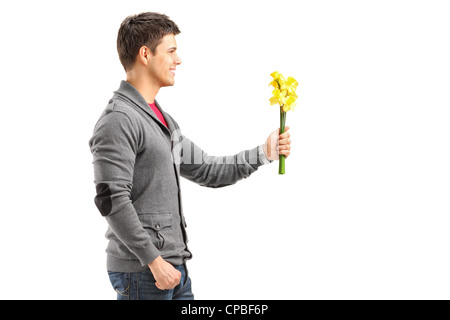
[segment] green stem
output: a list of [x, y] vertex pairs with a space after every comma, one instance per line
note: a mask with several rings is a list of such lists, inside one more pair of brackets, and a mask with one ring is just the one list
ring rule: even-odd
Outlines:
[[[283, 106], [281, 106], [280, 109], [280, 134], [284, 133], [285, 131], [286, 114], [287, 113], [283, 111]], [[283, 155], [279, 155], [279, 174], [284, 174], [285, 172], [285, 156]]]

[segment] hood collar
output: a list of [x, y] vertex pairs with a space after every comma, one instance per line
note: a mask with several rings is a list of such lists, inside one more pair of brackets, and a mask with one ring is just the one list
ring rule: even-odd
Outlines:
[[115, 95], [124, 98], [132, 103], [141, 109], [150, 116], [162, 127], [162, 131], [170, 135], [175, 128], [173, 123], [170, 117], [164, 112], [159, 104], [155, 98], [155, 103], [158, 108], [163, 115], [168, 126], [168, 128], [161, 122], [157, 116], [150, 107], [146, 101], [136, 88], [127, 81], [122, 80], [119, 89], [113, 92]]

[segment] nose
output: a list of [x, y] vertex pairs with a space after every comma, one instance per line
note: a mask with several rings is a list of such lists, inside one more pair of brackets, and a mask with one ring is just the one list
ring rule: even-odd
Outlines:
[[175, 61], [176, 64], [179, 65], [182, 63], [182, 62], [178, 54], [176, 54]]

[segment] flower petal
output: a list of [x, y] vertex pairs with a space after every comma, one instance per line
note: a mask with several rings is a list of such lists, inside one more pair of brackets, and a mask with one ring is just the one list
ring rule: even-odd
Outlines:
[[277, 71], [273, 72], [271, 75], [273, 78], [275, 80], [279, 78], [281, 74]]
[[272, 93], [273, 96], [278, 98], [281, 94], [281, 91], [277, 88], [273, 90]]
[[292, 77], [289, 76], [287, 79], [287, 81], [286, 81], [288, 86], [292, 86], [294, 89], [298, 86], [298, 82]]
[[277, 81], [275, 80], [274, 80], [270, 82], [269, 85], [270, 87], [271, 85], [275, 88], [279, 88], [279, 85]]
[[274, 97], [272, 97], [268, 100], [270, 101], [270, 105], [274, 105], [278, 103], [278, 98]]

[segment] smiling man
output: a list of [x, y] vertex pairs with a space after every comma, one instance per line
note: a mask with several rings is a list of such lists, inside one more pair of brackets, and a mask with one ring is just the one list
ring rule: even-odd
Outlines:
[[249, 150], [245, 150], [233, 156], [219, 157], [210, 156], [182, 134], [176, 121], [164, 111], [155, 99], [160, 88], [175, 85], [175, 71], [180, 64], [175, 37], [180, 32], [176, 24], [165, 15], [148, 12], [128, 17], [123, 21], [118, 32], [117, 47], [120, 60], [126, 72], [126, 80], [121, 83], [98, 120], [89, 143], [93, 157], [94, 173], [96, 190], [95, 203], [101, 215], [106, 218], [108, 225], [106, 236], [109, 241], [107, 248], [107, 269], [113, 287], [117, 293], [117, 299], [194, 299], [186, 265], [192, 255], [187, 245], [186, 224], [181, 201], [180, 176], [204, 186], [216, 188], [231, 185], [255, 172], [259, 166], [278, 159], [279, 154], [290, 155], [290, 141], [288, 131], [280, 136], [278, 128], [271, 134], [264, 144]]

